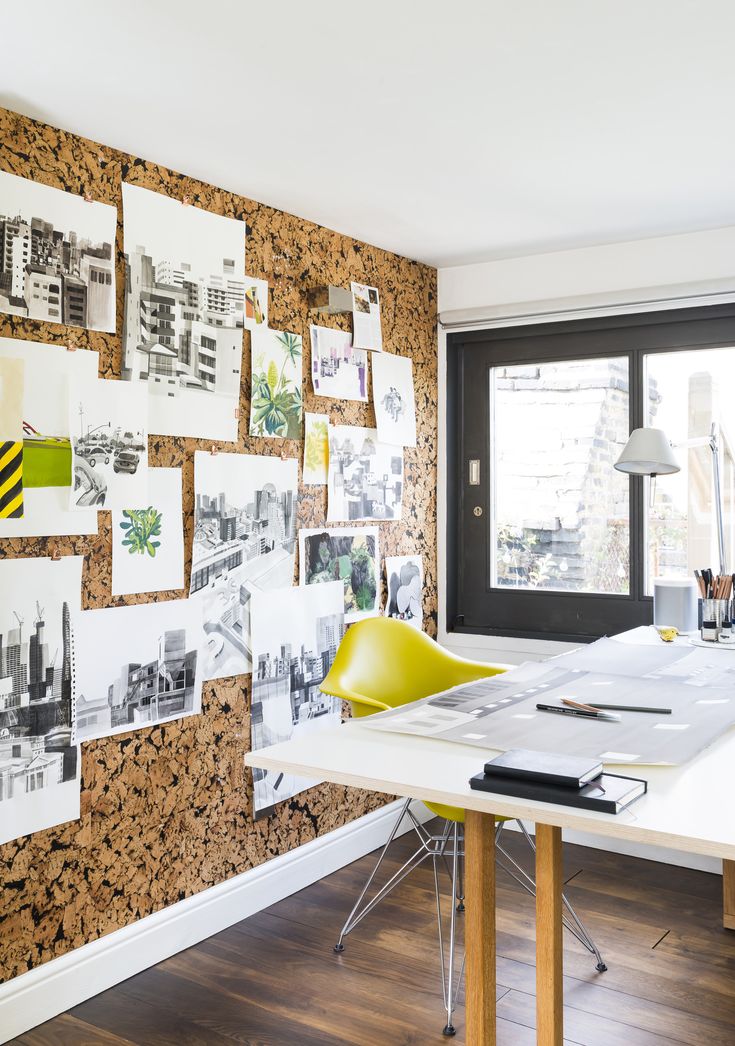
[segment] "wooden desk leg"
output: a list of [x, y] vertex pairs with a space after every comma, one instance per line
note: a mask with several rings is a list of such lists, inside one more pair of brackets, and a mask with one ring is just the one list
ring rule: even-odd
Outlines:
[[466, 956], [466, 1046], [496, 1046], [496, 950], [495, 927], [495, 820], [494, 816], [467, 810], [465, 817], [465, 894], [466, 898], [465, 929]]
[[563, 876], [562, 871], [562, 841], [560, 828], [536, 823], [536, 928], [537, 1034], [537, 1046], [563, 1046], [563, 1011], [562, 904]]
[[725, 929], [735, 930], [735, 861], [731, 860], [723, 860], [723, 925]]

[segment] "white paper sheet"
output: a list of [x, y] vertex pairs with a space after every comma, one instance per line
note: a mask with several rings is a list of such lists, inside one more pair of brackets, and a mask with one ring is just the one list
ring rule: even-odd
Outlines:
[[382, 351], [382, 336], [379, 294], [377, 288], [352, 281], [351, 286], [353, 301], [353, 346], [374, 351]]
[[[364, 722], [371, 728], [430, 735], [488, 750], [506, 750], [518, 747], [598, 758], [605, 764], [680, 765], [697, 754], [735, 723], [735, 687], [692, 685], [693, 677], [685, 668], [688, 649], [683, 647], [683, 659], [675, 660], [674, 650], [678, 648], [624, 645], [611, 640], [601, 640], [577, 652], [519, 668], [371, 717]], [[560, 705], [562, 697], [584, 702], [671, 709], [671, 714], [620, 711], [618, 720], [609, 721], [545, 712], [536, 708], [538, 703]], [[680, 672], [679, 677], [659, 677], [650, 657], [632, 659], [647, 670], [647, 674], [625, 674], [631, 663], [628, 654], [655, 653], [661, 670]], [[593, 671], [599, 646], [599, 664], [607, 666], [617, 647], [616, 671]]]
[[301, 430], [303, 406], [302, 397], [302, 361], [303, 349], [301, 336], [290, 332], [272, 330], [265, 327], [254, 328], [251, 336], [252, 354], [250, 435], [296, 439], [301, 438]]
[[123, 378], [145, 382], [150, 396], [150, 431], [157, 434], [235, 441], [238, 433], [238, 408], [243, 344], [246, 226], [245, 222], [215, 214], [141, 187], [123, 183], [124, 248], [129, 271], [126, 298], [123, 350]]
[[245, 275], [245, 297], [244, 328], [251, 330], [261, 326], [268, 327], [268, 281]]
[[[253, 664], [251, 727], [251, 743], [254, 750], [339, 724], [341, 715], [341, 702], [324, 694], [318, 688], [331, 665], [344, 632], [343, 585], [338, 581], [278, 591], [254, 592], [252, 600]], [[290, 775], [254, 769], [254, 810], [257, 814], [319, 782]]]
[[72, 740], [74, 659], [72, 633], [80, 611], [83, 556], [69, 556], [55, 562], [48, 558], [0, 559], [0, 633], [2, 640], [0, 655], [0, 844], [80, 817], [80, 752]]
[[352, 347], [352, 333], [334, 329], [313, 325], [310, 327], [312, 383], [314, 392], [318, 396], [364, 402], [368, 401], [367, 377], [368, 373], [368, 355], [366, 349]]
[[196, 603], [190, 600], [174, 600], [84, 611], [79, 615], [75, 645], [76, 657], [75, 700], [76, 709], [75, 736], [78, 741], [124, 733], [199, 713], [201, 709], [201, 621]]
[[300, 529], [299, 536], [300, 585], [306, 585], [330, 583], [337, 579], [344, 585], [344, 606], [345, 622], [350, 623], [378, 614], [379, 609], [380, 591], [379, 584], [380, 574], [379, 531], [377, 527], [356, 527], [350, 528], [314, 529]]
[[298, 494], [298, 464], [296, 459], [283, 460], [274, 456], [196, 452], [195, 457], [195, 519], [190, 596], [198, 607], [204, 631], [203, 648], [203, 679], [214, 679], [249, 672], [251, 667], [250, 600], [254, 591], [287, 588], [293, 584], [295, 553], [295, 524]]
[[388, 598], [385, 610], [385, 615], [404, 621], [421, 631], [423, 624], [423, 590], [424, 582], [422, 557], [418, 555], [396, 557], [386, 557], [386, 570]]
[[412, 366], [411, 359], [387, 353], [380, 353], [374, 357], [372, 363], [373, 385], [373, 398], [375, 409], [378, 438], [385, 443], [411, 447], [416, 447], [416, 430], [415, 401]]
[[[98, 354], [89, 350], [69, 351], [62, 346], [54, 346], [17, 339], [0, 338], [0, 359], [21, 359], [30, 380], [24, 383], [22, 410], [24, 426], [24, 516], [16, 519], [0, 519], [0, 538], [88, 534], [97, 534], [97, 510], [88, 508], [72, 511], [69, 506], [71, 475], [71, 454], [69, 442], [69, 381], [77, 378], [84, 381], [96, 379], [98, 371]], [[35, 486], [41, 479], [34, 475], [35, 451], [40, 455], [63, 458], [67, 480], [65, 486]]]
[[111, 509], [148, 503], [148, 398], [145, 386], [139, 383], [100, 379], [82, 380], [75, 377], [69, 389], [69, 428], [72, 440], [74, 485], [70, 490], [70, 504], [73, 509], [91, 507]]
[[180, 468], [150, 468], [149, 473], [149, 497], [147, 505], [114, 511], [112, 516], [112, 596], [183, 589], [184, 583], [184, 558], [182, 504], [182, 481]]
[[114, 251], [117, 221], [117, 207], [95, 201], [87, 202], [84, 197], [0, 171], [0, 215], [8, 216], [5, 232], [4, 253], [14, 259], [9, 273], [10, 285], [0, 289], [0, 311], [41, 321], [115, 333], [116, 296]]
[[378, 442], [376, 429], [349, 426], [330, 426], [329, 435], [328, 522], [369, 520], [382, 521], [400, 519], [402, 510], [403, 476], [403, 448]]
[[325, 414], [315, 414], [306, 412], [304, 416], [305, 422], [303, 474], [303, 485], [326, 485], [328, 480], [329, 440], [329, 417]]

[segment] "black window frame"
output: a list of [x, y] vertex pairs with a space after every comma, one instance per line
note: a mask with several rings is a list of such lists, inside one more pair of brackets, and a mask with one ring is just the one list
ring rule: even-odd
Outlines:
[[[630, 592], [622, 595], [490, 587], [491, 511], [489, 371], [496, 367], [591, 358], [628, 357], [630, 430], [646, 424], [643, 389], [645, 356], [652, 353], [735, 347], [735, 303], [705, 306], [454, 332], [447, 334], [447, 513], [446, 536], [447, 563], [446, 632], [579, 642], [586, 642], [652, 622], [652, 598], [645, 593], [646, 551], [646, 514], [644, 477], [630, 476]], [[480, 460], [480, 485], [469, 485], [469, 461]], [[483, 508], [481, 516], [474, 513], [476, 506]]]

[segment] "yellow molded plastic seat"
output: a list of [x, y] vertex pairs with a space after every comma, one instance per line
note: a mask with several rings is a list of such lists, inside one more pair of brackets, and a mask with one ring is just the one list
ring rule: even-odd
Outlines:
[[[356, 718], [393, 708], [461, 684], [503, 672], [512, 666], [471, 661], [451, 654], [422, 632], [404, 622], [385, 617], [375, 617], [351, 625], [341, 643], [331, 669], [320, 687], [325, 693], [348, 701]], [[465, 816], [462, 809], [426, 802], [427, 807], [437, 815], [448, 820], [462, 822]]]

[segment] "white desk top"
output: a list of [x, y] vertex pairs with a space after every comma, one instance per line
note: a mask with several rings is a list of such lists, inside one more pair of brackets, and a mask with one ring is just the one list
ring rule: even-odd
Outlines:
[[649, 792], [621, 814], [612, 815], [474, 791], [469, 786], [470, 777], [482, 771], [483, 762], [498, 753], [447, 741], [371, 730], [356, 721], [246, 754], [245, 765], [276, 770], [405, 797], [409, 797], [618, 838], [735, 860], [735, 728], [683, 767], [615, 767], [615, 771], [647, 779]]

